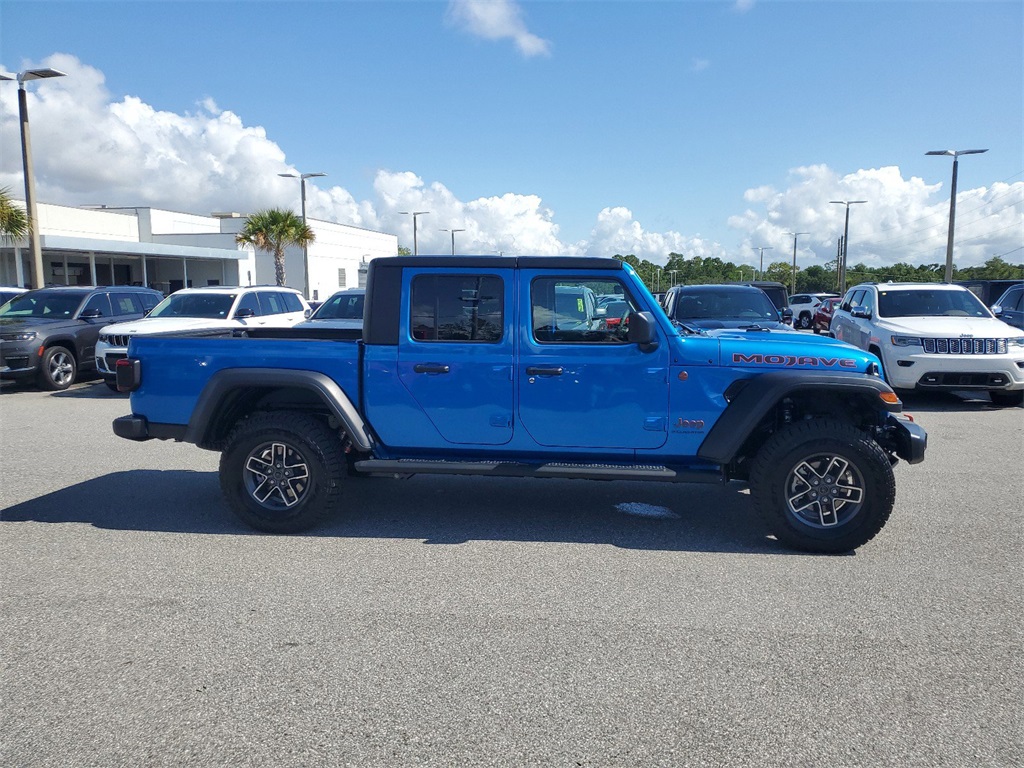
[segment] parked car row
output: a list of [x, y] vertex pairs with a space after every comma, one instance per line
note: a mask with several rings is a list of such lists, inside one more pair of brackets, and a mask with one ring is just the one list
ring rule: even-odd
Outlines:
[[290, 327], [309, 322], [315, 327], [361, 327], [364, 290], [341, 291], [330, 298], [313, 314], [300, 292], [287, 287], [270, 286], [185, 288], [165, 297], [156, 290], [132, 286], [53, 286], [31, 291], [15, 288], [0, 304], [0, 378], [33, 382], [42, 389], [54, 391], [66, 389], [82, 375], [97, 372], [111, 389], [116, 389], [116, 361], [125, 357], [132, 336], [164, 333], [256, 327]]

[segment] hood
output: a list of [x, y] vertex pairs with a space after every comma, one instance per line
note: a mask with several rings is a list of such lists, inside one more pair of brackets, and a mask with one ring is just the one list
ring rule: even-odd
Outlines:
[[716, 334], [721, 342], [721, 359], [723, 365], [759, 370], [776, 369], [795, 369], [867, 373], [872, 363], [881, 371], [881, 363], [875, 355], [843, 342], [831, 338], [796, 332], [778, 333], [720, 333]]
[[168, 332], [192, 330], [229, 328], [240, 327], [243, 323], [233, 320], [223, 320], [206, 318], [169, 317], [167, 318], [145, 318], [109, 325], [102, 328], [101, 333], [107, 335], [142, 335]]
[[308, 328], [335, 329], [356, 329], [361, 330], [363, 327], [363, 319], [333, 318], [311, 318], [311, 319], [298, 323], [294, 327], [299, 329]]
[[64, 327], [74, 327], [80, 325], [82, 321], [66, 317], [56, 318], [32, 317], [0, 317], [0, 328], [7, 332], [15, 332], [37, 330], [44, 330], [48, 332]]
[[877, 328], [894, 334], [937, 338], [952, 337], [999, 338], [1021, 336], [1024, 332], [1007, 326], [1004, 322], [995, 318], [978, 318], [959, 316], [929, 316], [921, 317], [877, 318]]
[[791, 327], [780, 322], [768, 320], [756, 320], [736, 318], [737, 319], [695, 319], [683, 321], [689, 324], [706, 330], [735, 329], [744, 330], [755, 327], [773, 331], [793, 331]]

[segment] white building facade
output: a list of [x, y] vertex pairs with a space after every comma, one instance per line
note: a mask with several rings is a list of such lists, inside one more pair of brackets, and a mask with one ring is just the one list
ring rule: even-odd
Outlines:
[[[272, 254], [238, 246], [234, 238], [245, 227], [246, 216], [235, 213], [215, 213], [207, 216], [143, 207], [76, 208], [39, 203], [37, 229], [42, 251], [45, 283], [65, 285], [149, 285], [167, 294], [186, 286], [275, 284], [276, 278]], [[309, 298], [323, 300], [339, 289], [365, 285], [366, 266], [373, 258], [398, 254], [397, 235], [306, 218], [317, 239], [308, 246]], [[32, 287], [31, 253], [27, 241], [0, 245], [0, 285]], [[305, 292], [302, 248], [290, 247], [285, 252], [286, 285]]]

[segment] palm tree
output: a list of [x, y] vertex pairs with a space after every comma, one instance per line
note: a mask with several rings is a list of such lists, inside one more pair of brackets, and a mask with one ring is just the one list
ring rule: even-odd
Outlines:
[[250, 215], [242, 231], [236, 235], [236, 243], [243, 245], [250, 245], [259, 250], [272, 253], [274, 258], [277, 285], [282, 286], [286, 285], [284, 254], [285, 248], [290, 245], [304, 247], [315, 240], [315, 235], [310, 227], [298, 216], [289, 210], [279, 209], [266, 209]]
[[30, 221], [24, 208], [14, 205], [9, 188], [0, 188], [0, 241], [11, 244], [21, 240], [29, 233]]

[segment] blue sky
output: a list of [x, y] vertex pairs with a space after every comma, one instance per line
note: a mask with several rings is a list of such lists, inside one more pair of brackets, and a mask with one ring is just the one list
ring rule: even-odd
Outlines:
[[[944, 261], [951, 161], [923, 155], [931, 149], [989, 148], [989, 153], [960, 160], [957, 263], [979, 263], [993, 254], [1024, 262], [1024, 4], [1017, 2], [610, 2], [459, 0], [454, 2], [0, 2], [0, 67], [10, 72], [48, 64], [70, 76], [29, 87], [39, 200], [67, 204], [152, 205], [199, 213], [297, 204], [297, 182], [275, 176], [288, 170], [328, 172], [310, 186], [310, 215], [398, 233], [402, 244], [412, 244], [408, 209], [433, 211], [419, 221], [420, 252], [446, 252], [450, 240], [440, 229], [458, 227], [460, 252], [626, 254], [664, 262], [669, 251], [754, 263], [753, 245], [771, 246], [780, 260], [793, 246], [787, 231], [809, 231], [801, 243], [801, 263], [823, 263], [833, 256], [844, 210], [830, 199], [868, 199], [852, 213], [850, 259], [873, 264]], [[9, 82], [0, 91], [0, 183], [18, 193], [21, 183], [14, 87]]]

